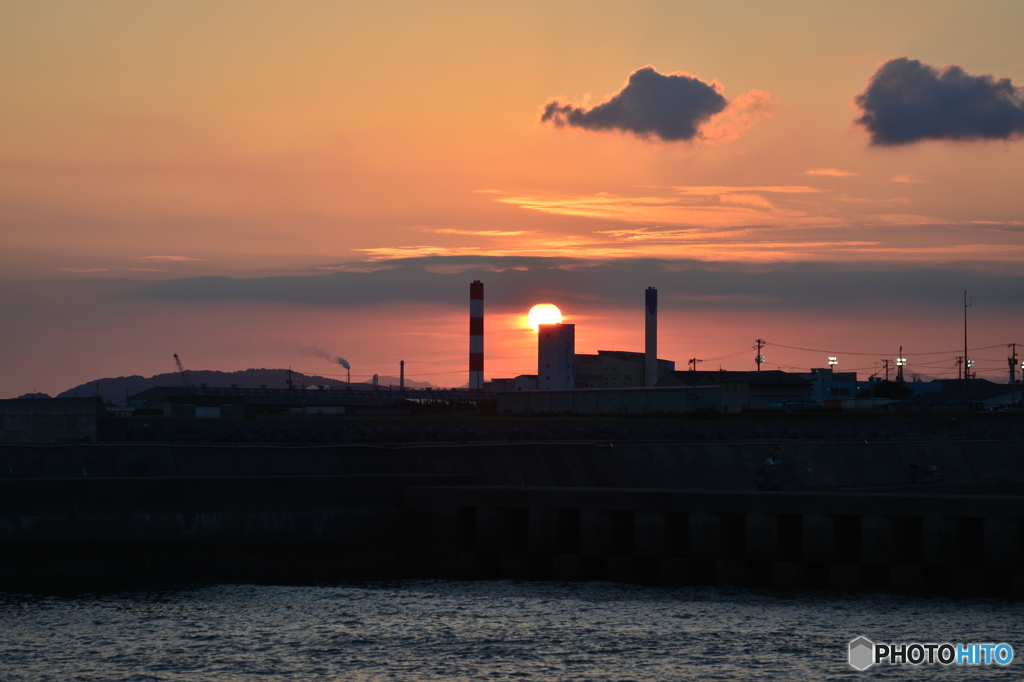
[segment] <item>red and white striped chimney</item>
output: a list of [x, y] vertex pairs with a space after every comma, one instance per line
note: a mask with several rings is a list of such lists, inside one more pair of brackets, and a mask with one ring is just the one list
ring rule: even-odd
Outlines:
[[484, 291], [482, 282], [478, 280], [471, 283], [470, 292], [470, 342], [469, 365], [469, 388], [473, 391], [482, 391], [484, 382]]

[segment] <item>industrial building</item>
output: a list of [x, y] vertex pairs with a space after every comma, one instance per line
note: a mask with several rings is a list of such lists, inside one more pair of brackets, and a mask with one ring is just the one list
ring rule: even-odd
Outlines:
[[0, 443], [25, 443], [96, 442], [99, 422], [107, 415], [102, 400], [97, 397], [77, 398], [47, 398], [41, 399], [29, 398], [0, 400]]
[[[575, 353], [575, 325], [563, 323], [538, 325], [538, 360], [537, 389], [542, 390], [565, 390], [570, 389], [654, 387], [662, 377], [675, 370], [675, 362], [657, 359], [657, 290], [650, 286], [645, 292], [645, 349], [643, 353], [622, 351], [598, 350], [596, 355]], [[516, 385], [515, 390], [522, 391], [524, 387]]]
[[575, 388], [575, 324], [540, 324], [538, 334], [538, 389], [543, 390], [562, 390]]
[[811, 399], [812, 382], [802, 376], [777, 370], [749, 372], [727, 378], [721, 382], [722, 392], [721, 412], [726, 413], [736, 413], [748, 410], [780, 409], [785, 410], [813, 406]]
[[[645, 386], [646, 370], [646, 354], [637, 352], [598, 350], [596, 354], [575, 354], [576, 388], [620, 388]], [[675, 362], [666, 360], [657, 359], [657, 375], [659, 379], [675, 371]]]
[[421, 399], [428, 394], [424, 391], [381, 388], [374, 390], [343, 388], [295, 389], [188, 387], [154, 387], [129, 397], [129, 406], [151, 410], [168, 417], [201, 418], [226, 418], [260, 414], [399, 414], [408, 411], [408, 401]]
[[497, 395], [497, 414], [599, 414], [616, 415], [679, 414], [700, 409], [720, 409], [722, 389], [716, 386], [710, 387], [697, 387], [577, 389], [571, 390], [545, 390], [501, 393]]

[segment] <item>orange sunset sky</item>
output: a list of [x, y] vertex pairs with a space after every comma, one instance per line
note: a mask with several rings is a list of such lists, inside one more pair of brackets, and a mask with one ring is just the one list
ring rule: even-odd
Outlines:
[[689, 358], [703, 359], [700, 368], [754, 369], [753, 339], [767, 339], [767, 368], [808, 369], [839, 353], [840, 368], [870, 375], [902, 345], [912, 373], [949, 378], [963, 340], [963, 290], [971, 297], [969, 341], [980, 375], [1005, 380], [1007, 343], [1024, 341], [1024, 41], [1024, 4], [1016, 0], [965, 2], [452, 2], [98, 2], [0, 2], [0, 399], [40, 390], [53, 395], [93, 378], [172, 371], [174, 352], [192, 369], [286, 368], [343, 378], [325, 355], [349, 358], [355, 380], [397, 374], [400, 359], [412, 378], [454, 387], [467, 383], [469, 281], [486, 283], [486, 378], [535, 372], [536, 341], [524, 318], [532, 303], [554, 302], [577, 327], [577, 352], [642, 349], [644, 288], [660, 291], [660, 355], [684, 369]]

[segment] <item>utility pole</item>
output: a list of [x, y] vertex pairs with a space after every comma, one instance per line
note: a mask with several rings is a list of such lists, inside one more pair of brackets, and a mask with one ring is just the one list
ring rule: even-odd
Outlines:
[[882, 362], [884, 366], [885, 376], [885, 380], [889, 382], [889, 378], [890, 366], [891, 360], [887, 359], [883, 359]]
[[967, 301], [967, 292], [965, 288], [964, 293], [964, 354], [963, 358], [964, 362], [964, 378], [965, 400], [969, 411], [970, 408], [969, 389], [969, 371], [970, 363], [968, 359], [968, 345], [967, 308], [971, 306]]
[[764, 363], [765, 359], [764, 355], [761, 354], [761, 350], [766, 343], [767, 342], [759, 338], [755, 340], [757, 348], [757, 355], [755, 356], [756, 370], [759, 372], [761, 368], [761, 364]]
[[963, 356], [956, 356], [956, 362], [958, 373], [958, 381], [962, 381], [962, 374]]
[[703, 362], [704, 361], [696, 358], [692, 358], [687, 362], [690, 366], [690, 371], [695, 371], [697, 363]]
[[1009, 376], [1012, 393], [1012, 405], [1016, 406], [1016, 384], [1015, 375], [1017, 364], [1016, 343], [1012, 343], [1007, 345], [1012, 351], [1011, 356], [1008, 360], [1009, 368]]
[[1011, 357], [1008, 358], [1009, 372], [1009, 380], [1011, 385], [1015, 385], [1015, 375], [1017, 363], [1016, 343], [1010, 343], [1007, 347], [1012, 349]]

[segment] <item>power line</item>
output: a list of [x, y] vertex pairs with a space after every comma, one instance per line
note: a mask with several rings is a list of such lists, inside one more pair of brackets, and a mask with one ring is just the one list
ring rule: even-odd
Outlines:
[[[872, 356], [884, 355], [887, 353], [874, 353], [842, 351], [805, 348], [786, 345], [773, 342], [766, 342], [766, 344], [788, 349], [819, 353], [843, 355], [849, 355]], [[914, 353], [908, 353], [907, 356], [939, 355], [943, 355], [961, 352], [961, 348], [956, 350]], [[996, 345], [967, 349], [971, 351], [985, 350], [1005, 347], [1005, 344], [996, 344]]]

